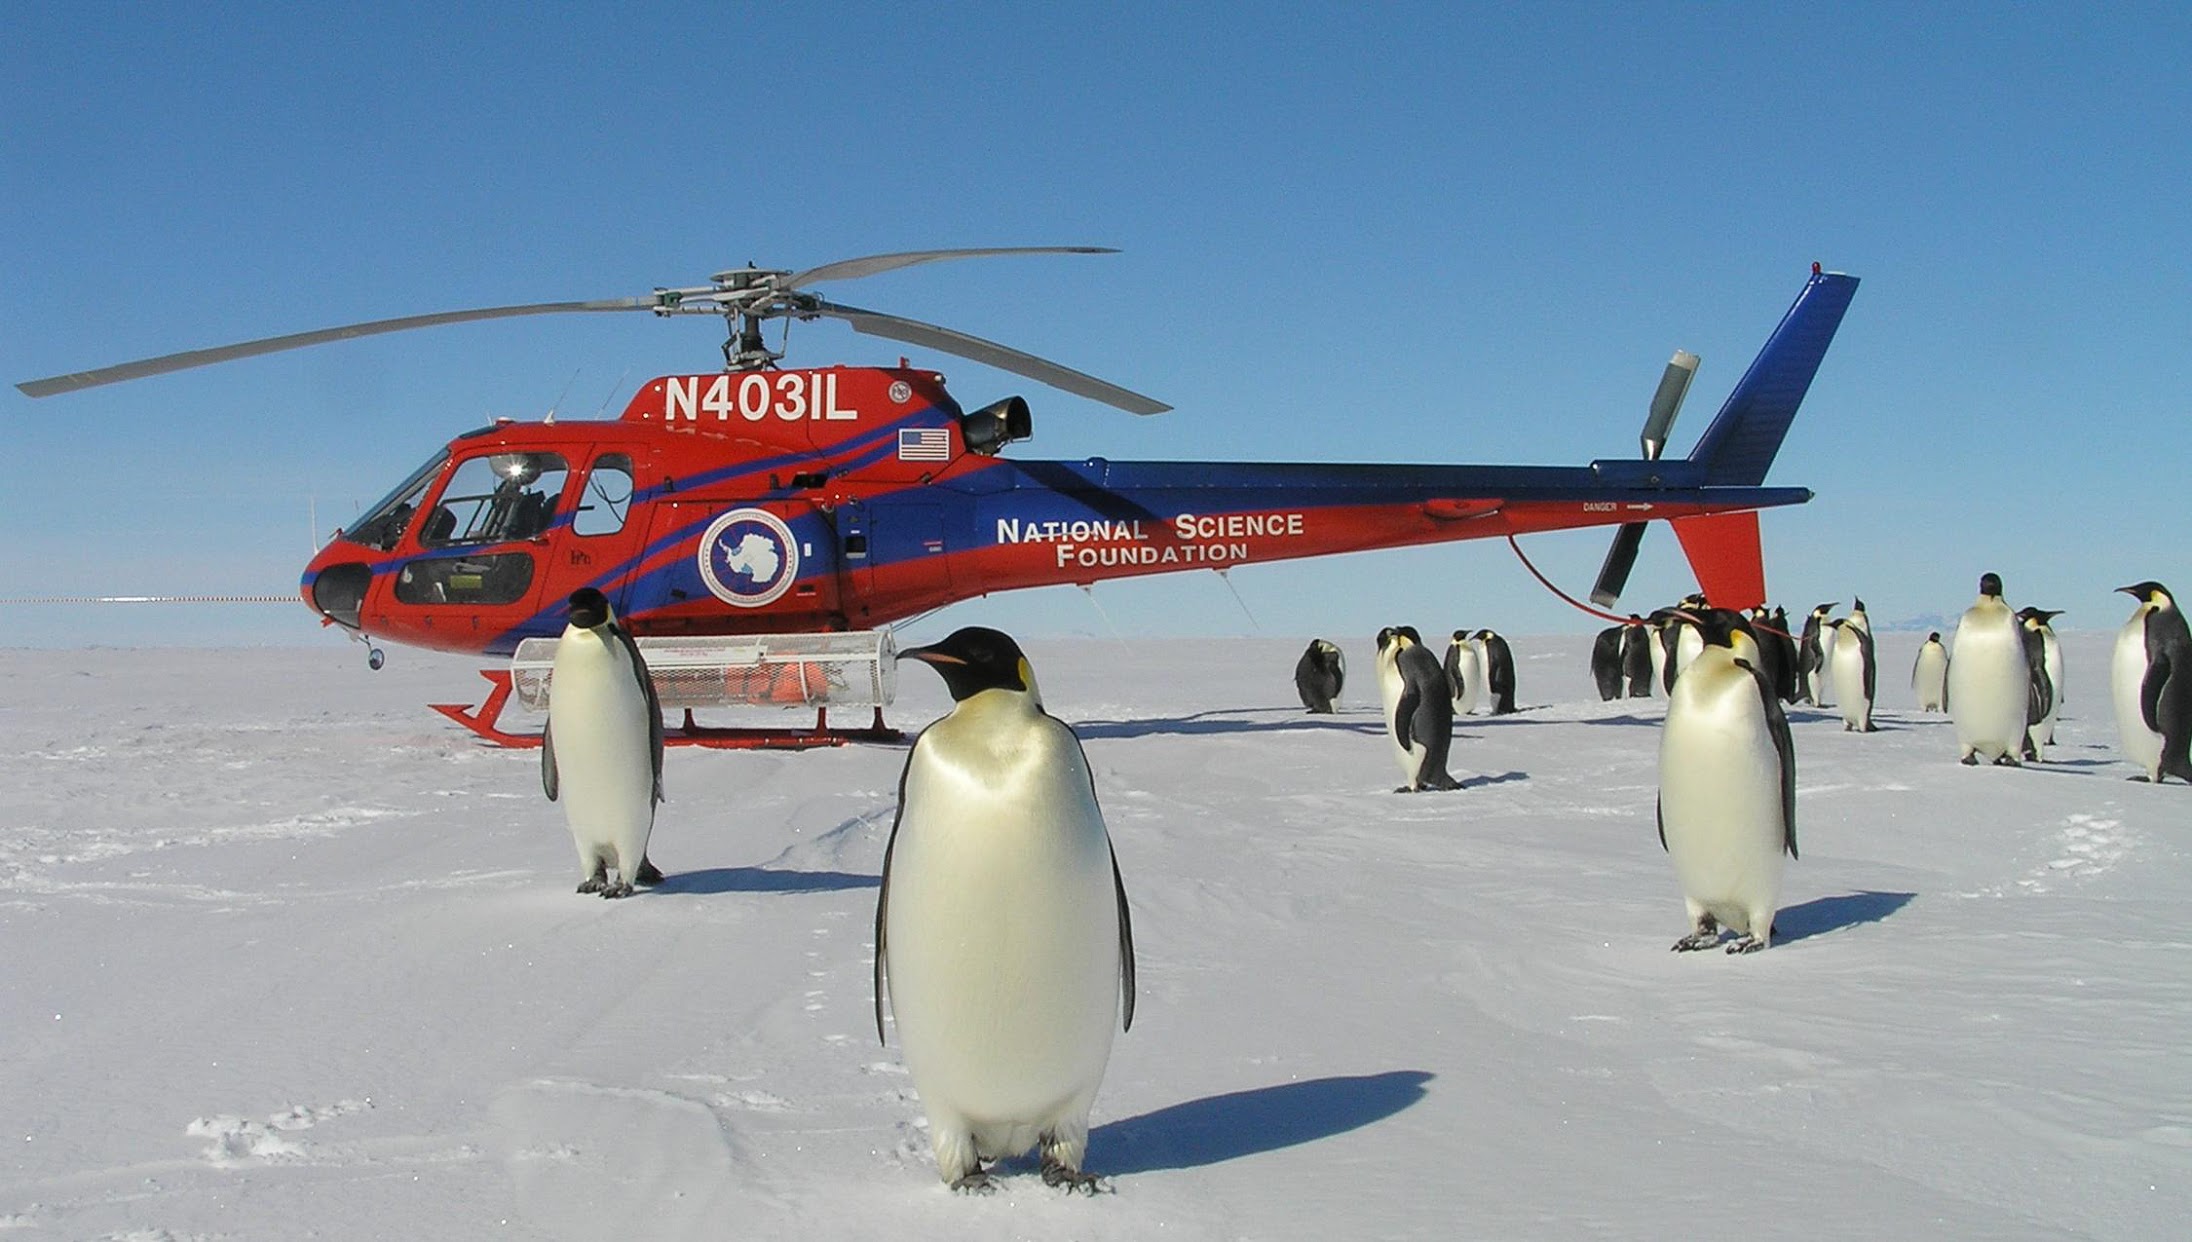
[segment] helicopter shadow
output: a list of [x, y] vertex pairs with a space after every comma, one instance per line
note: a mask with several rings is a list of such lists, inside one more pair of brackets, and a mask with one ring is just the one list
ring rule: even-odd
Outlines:
[[1844, 928], [1882, 921], [1898, 912], [1917, 896], [1911, 892], [1862, 890], [1855, 892], [1815, 899], [1779, 910], [1774, 917], [1774, 944], [1785, 944], [1818, 936]]
[[1102, 1156], [1093, 1171], [1112, 1176], [1197, 1168], [1310, 1143], [1374, 1124], [1409, 1108], [1425, 1097], [1433, 1073], [1410, 1070], [1355, 1076], [1338, 1076], [1250, 1089], [1181, 1103], [1097, 1127], [1090, 1135], [1090, 1150]]
[[1213, 735], [1309, 731], [1383, 735], [1386, 731], [1381, 721], [1349, 722], [1333, 715], [1309, 714], [1273, 720], [1244, 719], [1242, 714], [1270, 709], [1218, 709], [1184, 716], [1129, 720], [1093, 720], [1072, 723], [1073, 731], [1084, 740], [1129, 738], [1159, 735], [1207, 736]]
[[714, 895], [728, 893], [768, 893], [831, 892], [880, 887], [880, 876], [830, 871], [801, 871], [754, 867], [722, 867], [667, 874], [653, 892], [666, 895]]

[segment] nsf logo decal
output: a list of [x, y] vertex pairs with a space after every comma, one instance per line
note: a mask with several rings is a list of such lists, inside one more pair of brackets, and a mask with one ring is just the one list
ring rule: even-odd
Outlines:
[[765, 510], [746, 508], [723, 513], [706, 528], [697, 555], [698, 567], [708, 588], [718, 599], [737, 607], [762, 607], [775, 601], [788, 591], [798, 575], [799, 553], [791, 531], [781, 518]]

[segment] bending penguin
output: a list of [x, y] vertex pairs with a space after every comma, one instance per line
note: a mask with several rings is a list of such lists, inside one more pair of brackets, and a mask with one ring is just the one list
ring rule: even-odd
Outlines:
[[1382, 628], [1377, 637], [1377, 671], [1387, 730], [1406, 783], [1395, 792], [1460, 788], [1447, 769], [1454, 714], [1447, 677], [1437, 660], [1422, 645], [1417, 631], [1412, 626]]
[[1601, 701], [1611, 701], [1622, 696], [1623, 669], [1622, 658], [1625, 636], [1629, 627], [1625, 624], [1617, 624], [1602, 630], [1595, 636], [1590, 659], [1591, 674]]
[[658, 698], [641, 653], [600, 590], [588, 587], [569, 596], [569, 620], [553, 655], [548, 719], [542, 738], [542, 782], [548, 800], [561, 801], [579, 856], [582, 880], [576, 891], [618, 899], [664, 878], [645, 857], [657, 805], [662, 799], [663, 728]]
[[1817, 706], [1826, 706], [1825, 686], [1828, 674], [1826, 664], [1826, 643], [1831, 639], [1822, 631], [1827, 617], [1837, 601], [1817, 605], [1808, 613], [1801, 634], [1798, 651], [1798, 701]]
[[1084, 752], [1074, 731], [1042, 709], [1027, 660], [1013, 638], [976, 626], [898, 655], [936, 668], [955, 702], [951, 712], [918, 735], [901, 776], [898, 812], [886, 848], [876, 916], [875, 1011], [880, 1040], [886, 994], [913, 1082], [926, 1112], [939, 1176], [956, 1191], [994, 1190], [983, 1163], [1040, 1147], [1044, 1182], [1094, 1194], [1099, 1179], [1083, 1171], [1090, 1108], [1107, 1065], [1115, 1023], [1130, 1029], [1134, 1011], [1134, 952], [1127, 900]]
[[1947, 649], [1942, 643], [1939, 631], [1931, 631], [1920, 648], [1913, 667], [1912, 684], [1921, 711], [1937, 712], [1946, 710], [1946, 679], [1949, 661]]
[[1510, 647], [1502, 636], [1487, 628], [1478, 630], [1472, 640], [1478, 646], [1484, 668], [1484, 678], [1491, 703], [1490, 715], [1512, 714], [1517, 710], [1514, 701], [1516, 687], [1514, 663]]
[[1960, 616], [1946, 678], [1948, 706], [1960, 750], [1960, 762], [1971, 766], [1984, 757], [2002, 766], [2017, 766], [2030, 719], [2031, 681], [2020, 625], [2003, 598], [2000, 576], [1990, 572], [1981, 576], [1978, 600]]
[[1294, 673], [1295, 686], [1303, 706], [1311, 713], [1332, 714], [1335, 710], [1334, 704], [1344, 686], [1345, 662], [1343, 653], [1337, 645], [1320, 638], [1313, 639], [1298, 661]]
[[1862, 599], [1855, 598], [1850, 616], [1829, 621], [1835, 633], [1829, 656], [1834, 693], [1840, 708], [1846, 731], [1877, 732], [1872, 720], [1872, 709], [1876, 685], [1875, 649]]
[[2128, 756], [2143, 769], [2143, 778], [2158, 783], [2173, 774], [2192, 783], [2192, 632], [2168, 589], [2158, 582], [2149, 581], [2118, 589], [2140, 602], [2119, 634], [2112, 661], [2112, 686], [2119, 729]]
[[1454, 630], [1445, 656], [1443, 669], [1448, 680], [1454, 716], [1473, 714], [1483, 682], [1483, 664], [1481, 647], [1470, 640], [1466, 630]]
[[1621, 651], [1621, 666], [1624, 679], [1627, 684], [1627, 698], [1650, 698], [1653, 673], [1652, 631], [1640, 616], [1632, 613], [1624, 628]]
[[2064, 610], [2046, 610], [2027, 607], [2017, 611], [2021, 637], [2024, 642], [2031, 686], [2028, 696], [2028, 728], [2022, 748], [2023, 758], [2028, 761], [2042, 761], [2044, 748], [2053, 744], [2054, 727], [2062, 698], [2062, 662], [2059, 643], [2049, 622]]
[[1757, 644], [1737, 613], [1714, 609], [1702, 612], [1693, 628], [1705, 640], [1700, 652], [1674, 684], [1661, 734], [1658, 831], [1683, 892], [1692, 931], [1671, 947], [1678, 951], [1702, 950], [1719, 943], [1723, 926], [1738, 933], [1727, 952], [1746, 953], [1770, 947], [1785, 856], [1797, 857], [1795, 825], [1795, 756], [1789, 727], [1778, 695], [1756, 663]]

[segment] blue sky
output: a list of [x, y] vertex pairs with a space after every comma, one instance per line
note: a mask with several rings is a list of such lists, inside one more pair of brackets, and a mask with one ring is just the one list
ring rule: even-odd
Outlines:
[[[1862, 594], [1879, 622], [1960, 610], [1982, 569], [2003, 574], [2013, 603], [2069, 609], [2064, 626], [2113, 627], [2130, 611], [2116, 585], [2185, 575], [2192, 359], [2184, 204], [2192, 185], [2192, 117], [2182, 83], [2192, 19], [2181, 6], [1427, 6], [855, 5], [0, 5], [0, 379], [16, 381], [188, 348], [433, 309], [635, 294], [748, 262], [798, 268], [859, 254], [956, 246], [1102, 244], [1122, 255], [925, 266], [824, 292], [1007, 342], [1171, 402], [1175, 413], [1142, 420], [952, 358], [930, 358], [969, 407], [1020, 391], [1037, 411], [1025, 457], [1571, 463], [1627, 454], [1669, 352], [1705, 358], [1673, 451], [1684, 453], [1818, 261], [1865, 281], [1769, 483], [1813, 487], [1815, 502], [1765, 517], [1769, 588], [1793, 608]], [[720, 335], [712, 319], [545, 317], [378, 337], [37, 401], [0, 391], [0, 594], [291, 593], [311, 545], [453, 436], [494, 416], [613, 414], [645, 377], [710, 367]], [[1361, 640], [1386, 623], [1544, 633], [1594, 627], [1541, 590], [1498, 542], [1235, 569], [1229, 587], [1209, 572], [997, 597], [942, 614], [1031, 633], [1327, 634]], [[0, 643], [336, 642], [301, 605], [152, 610], [0, 606]], [[892, 362], [901, 350], [822, 322], [793, 329], [794, 362]], [[1529, 540], [1532, 557], [1573, 593], [1586, 590], [1606, 537], [1581, 531]], [[1654, 528], [1630, 593], [1639, 605], [1692, 589], [1670, 532]]]

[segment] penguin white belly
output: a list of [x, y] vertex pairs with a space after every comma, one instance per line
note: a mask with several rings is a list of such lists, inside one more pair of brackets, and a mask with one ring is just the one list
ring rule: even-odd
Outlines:
[[1921, 650], [1914, 672], [1914, 686], [1920, 711], [1938, 711], [1944, 708], [1947, 662], [1944, 648], [1929, 645]]
[[1950, 711], [1959, 746], [1966, 753], [1990, 760], [2006, 755], [2014, 761], [2019, 755], [2027, 726], [2029, 686], [2028, 664], [2019, 632], [2013, 623], [1972, 624], [1967, 620], [1959, 629], [1947, 676]]
[[1838, 630], [1823, 626], [1819, 635], [1820, 655], [1819, 667], [1811, 675], [1814, 705], [1821, 707], [1831, 706], [1827, 693], [1832, 685], [1833, 656]]
[[[1405, 748], [1399, 744], [1396, 723], [1398, 709], [1405, 689], [1405, 679], [1398, 665], [1396, 649], [1389, 648], [1379, 654], [1377, 669], [1384, 720], [1391, 750], [1407, 784], [1414, 785], [1428, 752], [1423, 742], [1418, 739]], [[1465, 674], [1469, 671], [1465, 659], [1463, 665]], [[1473, 687], [1476, 681], [1472, 678], [1469, 684]]]
[[1666, 847], [1685, 897], [1725, 927], [1762, 938], [1769, 935], [1782, 881], [1786, 841], [1779, 758], [1752, 685], [1728, 678], [1712, 691], [1701, 691], [1692, 681], [1678, 680], [1661, 737], [1660, 815]]
[[634, 881], [654, 820], [654, 772], [647, 703], [632, 666], [622, 650], [584, 631], [564, 636], [554, 657], [548, 724], [554, 747], [559, 794], [585, 876], [593, 874], [597, 860], [627, 885]]
[[[1085, 766], [1069, 730], [995, 729], [956, 716], [933, 726], [922, 736], [906, 776], [905, 807], [890, 858], [885, 927], [888, 993], [907, 1064], [930, 1121], [940, 1167], [972, 1167], [959, 1157], [966, 1143], [982, 1158], [1017, 1155], [1046, 1135], [1071, 1148], [1075, 1165], [1085, 1147], [1088, 1111], [1106, 1067], [1120, 1002], [1120, 925], [1111, 851]], [[999, 739], [1035, 740], [1016, 753], [998, 750]]]
[[1702, 636], [1693, 625], [1683, 625], [1679, 632], [1674, 656], [1675, 660], [1675, 675], [1677, 679], [1704, 650], [1704, 642]]
[[2163, 741], [2161, 734], [2147, 727], [2140, 708], [2140, 694], [2147, 666], [2145, 631], [2145, 611], [2142, 607], [2119, 632], [2111, 661], [2111, 685], [2115, 716], [2125, 757], [2151, 780], [2157, 776]]
[[1854, 639], [1837, 641], [1829, 656], [1834, 694], [1846, 724], [1861, 727], [1866, 721], [1869, 705], [1864, 683], [1864, 662], [1861, 644]]
[[1648, 646], [1652, 669], [1650, 690], [1653, 697], [1657, 696], [1665, 684], [1665, 668], [1668, 657], [1662, 632], [1654, 627], [1648, 635]]

